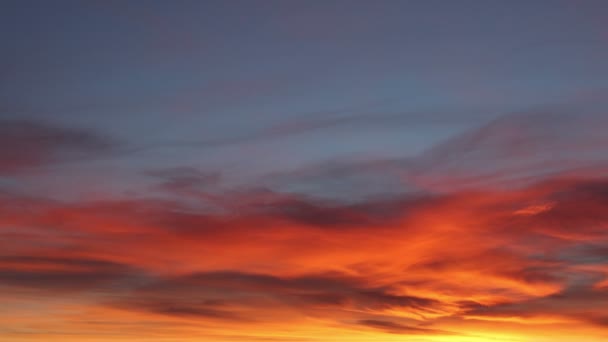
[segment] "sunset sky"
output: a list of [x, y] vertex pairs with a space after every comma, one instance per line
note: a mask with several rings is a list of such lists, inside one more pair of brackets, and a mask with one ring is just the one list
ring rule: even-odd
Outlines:
[[1, 0], [0, 13], [0, 342], [608, 342], [608, 0], [579, 0], [465, 0], [357, 1], [247, 0], [187, 1]]

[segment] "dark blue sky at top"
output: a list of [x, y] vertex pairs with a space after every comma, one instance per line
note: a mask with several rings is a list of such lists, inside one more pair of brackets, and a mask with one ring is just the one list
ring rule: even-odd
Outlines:
[[[3, 1], [0, 17], [0, 117], [5, 120], [17, 118], [94, 130], [128, 146], [129, 153], [102, 160], [107, 170], [139, 170], [181, 165], [233, 171], [239, 177], [268, 174], [333, 160], [410, 157], [451, 136], [508, 113], [565, 105], [577, 108], [602, 98], [608, 88], [608, 6], [607, 1], [445, 1]], [[97, 160], [77, 167], [104, 170]], [[57, 168], [53, 177], [70, 172]]]

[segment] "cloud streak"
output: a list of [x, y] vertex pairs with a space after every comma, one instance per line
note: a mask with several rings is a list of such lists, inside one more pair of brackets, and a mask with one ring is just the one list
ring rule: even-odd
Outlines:
[[105, 155], [113, 151], [116, 147], [115, 143], [108, 139], [90, 131], [80, 129], [63, 127], [43, 122], [24, 120], [0, 120], [0, 174], [12, 174], [49, 165], [57, 162], [70, 161], [90, 158], [96, 156]]

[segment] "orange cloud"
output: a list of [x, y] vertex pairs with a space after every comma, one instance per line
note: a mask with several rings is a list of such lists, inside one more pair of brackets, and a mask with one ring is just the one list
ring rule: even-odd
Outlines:
[[[0, 335], [12, 341], [100, 341], [109, 339], [237, 341], [398, 341], [407, 338], [423, 341], [571, 341], [584, 336], [589, 342], [607, 339], [608, 261], [608, 178], [573, 171], [529, 178], [514, 188], [487, 186], [445, 187], [444, 191], [406, 192], [387, 198], [366, 198], [355, 201], [336, 201], [298, 194], [264, 190], [219, 191], [220, 175], [179, 168], [147, 173], [161, 180], [162, 196], [136, 196], [98, 201], [64, 201], [5, 192], [0, 194], [0, 298], [6, 305], [0, 308], [0, 318], [4, 323]], [[519, 158], [520, 148], [503, 150], [506, 158]], [[475, 152], [479, 146], [472, 144], [470, 153], [487, 157], [492, 149]]]
[[[4, 198], [2, 235], [15, 237], [15, 241], [2, 240], [4, 255], [0, 260], [0, 280], [7, 293], [45, 298], [50, 295], [74, 299], [77, 307], [119, 311], [160, 320], [191, 322], [198, 321], [228, 326], [269, 337], [274, 328], [262, 329], [265, 325], [281, 324], [285, 330], [311, 320], [323, 328], [430, 337], [464, 335], [471, 332], [445, 323], [453, 319], [494, 323], [497, 330], [505, 322], [539, 327], [564, 321], [591, 329], [602, 325], [608, 314], [596, 299], [608, 295], [603, 284], [606, 272], [601, 266], [603, 255], [587, 245], [605, 243], [608, 218], [603, 210], [608, 203], [604, 192], [607, 182], [582, 180], [546, 183], [514, 191], [492, 191], [421, 197], [339, 206], [278, 194], [245, 200], [247, 210], [221, 214], [193, 211], [176, 202], [149, 200], [113, 201], [74, 204], [21, 198]], [[313, 334], [307, 339], [324, 339]]]

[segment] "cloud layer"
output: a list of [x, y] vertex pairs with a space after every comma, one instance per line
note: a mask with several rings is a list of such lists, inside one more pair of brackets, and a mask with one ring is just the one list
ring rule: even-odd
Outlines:
[[[387, 172], [387, 177], [398, 176], [404, 190], [385, 197], [365, 196], [349, 201], [332, 200], [314, 195], [255, 187], [232, 189], [223, 188], [221, 174], [181, 166], [143, 172], [155, 182], [147, 196], [69, 201], [5, 191], [0, 196], [0, 284], [7, 306], [0, 315], [12, 324], [0, 332], [11, 340], [24, 341], [40, 338], [96, 341], [94, 331], [116, 334], [119, 325], [128, 325], [132, 335], [149, 340], [202, 338], [209, 341], [327, 341], [333, 338], [396, 340], [403, 338], [424, 341], [479, 341], [494, 338], [516, 341], [569, 341], [579, 335], [598, 340], [607, 337], [608, 263], [608, 179], [602, 176], [603, 120], [591, 122], [532, 115], [505, 118], [437, 147], [416, 159], [386, 162], [390, 167], [356, 168], [348, 172]], [[6, 173], [56, 160], [66, 151], [105, 151], [107, 144], [87, 134], [29, 123], [13, 123], [4, 127], [6, 143], [27, 143], [23, 159], [15, 159], [8, 149], [1, 158]], [[32, 316], [28, 306], [39, 302], [39, 314]], [[470, 183], [461, 178], [463, 174], [483, 181]], [[502, 163], [523, 172], [503, 171]], [[516, 186], [504, 187], [506, 174], [510, 182]]]

